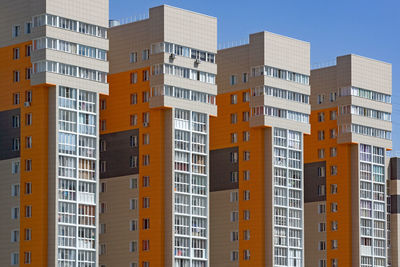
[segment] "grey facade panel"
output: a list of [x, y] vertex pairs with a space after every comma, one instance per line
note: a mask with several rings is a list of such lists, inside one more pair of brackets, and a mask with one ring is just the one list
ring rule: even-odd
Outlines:
[[[225, 190], [238, 189], [239, 187], [239, 182], [231, 182], [231, 172], [239, 172], [239, 156], [238, 147], [227, 148], [214, 150], [210, 150], [210, 192], [217, 191]], [[238, 159], [237, 163], [231, 163], [231, 153], [233, 153], [236, 152], [238, 156]]]
[[400, 214], [400, 195], [391, 195], [391, 213], [394, 214]]
[[400, 158], [394, 157], [390, 159], [390, 179], [393, 180], [400, 180], [400, 167], [399, 169], [400, 163]]
[[20, 128], [13, 128], [13, 116], [20, 115], [20, 109], [18, 108], [16, 109], [8, 110], [0, 112], [0, 160], [3, 160], [13, 158], [20, 157], [20, 151], [13, 151], [12, 148], [13, 142], [13, 138], [20, 138]]
[[[139, 173], [139, 143], [139, 129], [133, 129], [131, 130], [107, 134], [100, 135], [100, 142], [105, 141], [106, 147], [105, 151], [100, 151], [100, 163], [104, 161], [106, 162], [106, 172], [100, 172], [100, 179], [105, 178], [124, 176]], [[133, 168], [130, 167], [130, 156], [137, 156], [137, 167]], [[131, 147], [131, 136], [136, 136], [137, 140], [137, 146]]]
[[322, 162], [318, 162], [308, 163], [304, 164], [304, 202], [306, 203], [311, 202], [326, 201], [326, 194], [322, 196], [321, 197], [318, 193], [318, 187], [321, 185], [325, 185], [325, 191], [327, 190], [326, 187], [326, 176], [324, 177], [319, 177], [318, 174], [318, 168], [320, 167], [324, 167], [326, 171], [326, 162], [324, 161], [320, 161]]

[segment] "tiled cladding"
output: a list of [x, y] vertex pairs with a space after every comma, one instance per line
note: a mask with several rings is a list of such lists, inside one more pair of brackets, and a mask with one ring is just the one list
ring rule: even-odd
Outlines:
[[[20, 155], [20, 149], [13, 151], [13, 140], [14, 138], [19, 140], [19, 147], [21, 146], [20, 133], [20, 126], [21, 122], [20, 113], [20, 109], [18, 108], [16, 109], [8, 110], [0, 112], [0, 160], [2, 160], [19, 157]], [[18, 121], [18, 125], [13, 125], [13, 117]]]
[[231, 161], [231, 157], [235, 152], [237, 156], [239, 152], [239, 148], [237, 147], [226, 148], [213, 150], [210, 151], [210, 192], [225, 190], [238, 189], [240, 185], [237, 178], [234, 182], [231, 177], [235, 172], [238, 178], [239, 165], [239, 160], [235, 163]]
[[322, 168], [326, 171], [326, 161], [319, 161], [321, 162], [305, 163], [304, 166], [304, 203], [313, 202], [326, 201], [326, 194], [320, 195], [318, 194], [318, 190], [319, 186], [326, 186], [326, 174], [319, 176], [318, 168]]
[[[100, 177], [101, 179], [105, 178], [116, 177], [139, 173], [139, 129], [134, 129], [130, 130], [113, 133], [105, 134], [101, 135], [100, 141], [102, 149], [100, 153], [101, 163], [99, 164], [105, 164], [101, 162], [105, 162], [106, 168], [104, 172], [100, 172]], [[130, 162], [130, 157], [137, 157], [136, 167], [131, 167]], [[135, 144], [130, 143], [134, 141], [131, 139], [136, 139]], [[103, 144], [105, 146], [102, 148]]]

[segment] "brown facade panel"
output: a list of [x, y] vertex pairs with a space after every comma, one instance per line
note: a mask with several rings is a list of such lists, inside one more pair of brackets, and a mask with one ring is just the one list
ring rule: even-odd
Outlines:
[[[227, 148], [214, 150], [210, 150], [210, 192], [225, 190], [238, 189], [239, 187], [239, 182], [231, 182], [231, 173], [235, 172], [238, 173], [239, 169], [238, 147]], [[236, 153], [237, 163], [232, 162], [231, 157]]]
[[326, 192], [326, 173], [322, 176], [319, 175], [318, 168], [322, 168], [326, 171], [326, 161], [317, 162], [309, 163], [304, 164], [304, 203], [322, 201], [326, 201], [326, 194], [319, 194], [318, 189], [319, 187], [324, 186]]
[[394, 214], [400, 214], [400, 195], [391, 195], [391, 213]]
[[[100, 171], [100, 179], [114, 177], [116, 177], [134, 174], [139, 174], [139, 129], [133, 129], [131, 130], [101, 135], [100, 140], [100, 144], [101, 149], [100, 156], [100, 162], [101, 166], [105, 161], [105, 170]], [[136, 164], [134, 168], [131, 164], [131, 157], [136, 157]], [[133, 144], [133, 140], [135, 140], [135, 144]]]
[[390, 179], [393, 180], [400, 180], [400, 167], [399, 169], [400, 163], [400, 158], [395, 157], [390, 159]]
[[[20, 133], [20, 125], [21, 121], [20, 114], [20, 109], [18, 108], [16, 109], [8, 110], [0, 112], [0, 160], [3, 160], [13, 158], [20, 157], [20, 149], [13, 151], [13, 139], [18, 137], [20, 146], [21, 146]], [[18, 128], [17, 125], [13, 125], [13, 116], [18, 117]]]

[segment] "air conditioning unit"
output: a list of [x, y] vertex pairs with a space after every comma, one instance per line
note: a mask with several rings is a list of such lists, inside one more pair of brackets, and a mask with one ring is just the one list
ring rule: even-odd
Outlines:
[[148, 127], [149, 125], [149, 123], [147, 122], [143, 122], [143, 127]]
[[176, 56], [174, 53], [171, 53], [169, 58], [172, 60], [174, 60]]
[[196, 59], [195, 62], [195, 64], [198, 64], [196, 65], [200, 64], [201, 60], [200, 62], [200, 59]]
[[25, 103], [24, 101], [24, 106], [27, 107], [31, 106], [30, 105], [30, 102], [26, 101]]

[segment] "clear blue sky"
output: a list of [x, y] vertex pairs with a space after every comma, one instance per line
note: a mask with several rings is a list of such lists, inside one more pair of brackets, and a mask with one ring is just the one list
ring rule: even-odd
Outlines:
[[400, 152], [400, 4], [400, 0], [288, 0], [284, 1], [258, 0], [196, 0], [172, 0], [168, 1], [148, 0], [110, 0], [110, 19], [120, 19], [147, 13], [150, 7], [166, 4], [210, 15], [218, 18], [218, 43], [225, 43], [247, 39], [248, 34], [264, 30], [311, 42], [311, 64], [330, 62], [340, 55], [352, 53], [392, 63], [393, 73], [393, 152]]

